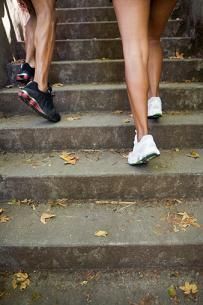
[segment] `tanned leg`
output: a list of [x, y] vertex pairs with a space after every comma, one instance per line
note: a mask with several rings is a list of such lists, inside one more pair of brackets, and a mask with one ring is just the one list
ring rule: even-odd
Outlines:
[[25, 26], [25, 45], [26, 57], [25, 61], [32, 67], [34, 68], [35, 66], [35, 42], [34, 44], [36, 25], [36, 15], [33, 9], [30, 13], [30, 17], [26, 25]]
[[144, 135], [148, 134], [147, 109], [147, 101], [149, 85], [148, 78], [148, 24], [150, 9], [150, 0], [114, 0], [113, 2], [118, 22], [122, 40], [125, 64], [125, 70], [127, 87], [132, 111], [137, 130], [138, 142]]
[[168, 20], [176, 4], [176, 0], [151, 0], [150, 16], [149, 23], [149, 60], [148, 64], [149, 86], [150, 84], [149, 91], [149, 98], [159, 96], [159, 85], [161, 77], [163, 57], [162, 47], [161, 46], [160, 39], [165, 29]]
[[36, 50], [35, 59], [35, 76], [34, 81], [38, 83], [39, 90], [46, 92], [48, 83], [48, 75], [53, 53], [54, 46], [55, 42], [55, 29], [56, 19], [55, 6], [56, 0], [32, 0], [33, 7], [36, 13], [37, 23], [36, 22], [35, 41], [35, 46]]

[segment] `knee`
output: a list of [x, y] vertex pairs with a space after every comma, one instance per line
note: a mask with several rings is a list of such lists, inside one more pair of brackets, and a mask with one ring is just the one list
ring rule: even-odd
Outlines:
[[138, 41], [129, 41], [127, 44], [124, 40], [123, 45], [125, 61], [127, 63], [129, 63], [129, 65], [147, 65], [148, 59], [148, 44], [147, 40], [143, 40], [141, 39]]

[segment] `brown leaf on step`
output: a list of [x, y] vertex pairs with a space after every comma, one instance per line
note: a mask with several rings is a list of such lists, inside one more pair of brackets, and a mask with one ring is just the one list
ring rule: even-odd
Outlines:
[[27, 288], [29, 285], [30, 287], [30, 282], [29, 275], [26, 273], [18, 272], [20, 273], [15, 273], [13, 276], [12, 285], [13, 289], [16, 289], [17, 287], [21, 290], [23, 290]]
[[14, 199], [11, 201], [7, 203], [10, 205], [16, 205], [14, 204], [19, 205], [27, 205], [32, 207], [34, 204], [35, 206], [39, 204], [40, 203], [31, 199], [18, 200]]
[[179, 51], [176, 51], [176, 58], [180, 59], [184, 59], [184, 53], [180, 53]]
[[179, 288], [183, 291], [185, 295], [196, 294], [198, 291], [197, 285], [194, 283], [190, 284], [189, 282], [185, 282], [184, 286], [180, 286]]
[[40, 218], [40, 221], [44, 224], [45, 224], [51, 219], [57, 216], [55, 214], [45, 213], [47, 212], [43, 213], [42, 214]]
[[100, 230], [96, 232], [95, 231], [95, 236], [100, 237], [107, 237], [108, 233], [107, 231]]
[[185, 212], [181, 212], [177, 213], [169, 213], [167, 217], [167, 221], [172, 227], [174, 232], [185, 231], [190, 227], [192, 226], [195, 227], [200, 228], [200, 224], [198, 223], [196, 218], [192, 216]]
[[67, 121], [71, 121], [80, 120], [81, 118], [81, 116], [70, 116], [72, 117], [67, 117], [66, 119]]
[[64, 160], [65, 161], [64, 164], [66, 165], [70, 165], [68, 164], [72, 165], [75, 165], [76, 163], [79, 159], [74, 153], [70, 153], [64, 152], [60, 155], [60, 158]]
[[180, 152], [180, 149], [179, 148], [175, 148], [175, 152]]
[[173, 59], [184, 59], [184, 53], [180, 53], [179, 51], [176, 51], [174, 56], [171, 56], [168, 58]]
[[196, 151], [191, 151], [191, 153], [186, 155], [188, 157], [194, 158], [195, 159], [200, 158], [199, 152], [198, 154]]
[[65, 85], [61, 83], [56, 83], [51, 86], [53, 87], [63, 87]]
[[130, 123], [132, 121], [130, 119], [126, 119], [122, 122], [126, 123]]
[[9, 221], [10, 219], [10, 217], [6, 215], [2, 214], [4, 213], [4, 211], [1, 207], [0, 212], [0, 223], [5, 223]]
[[11, 84], [4, 87], [8, 88], [7, 89], [13, 88], [15, 86]]
[[117, 110], [111, 113], [118, 115], [123, 113], [123, 111], [121, 110]]
[[48, 201], [48, 205], [49, 203], [53, 208], [55, 206], [66, 207], [68, 202], [68, 199], [64, 198], [63, 199], [51, 200]]
[[83, 281], [81, 282], [80, 283], [81, 286], [86, 286], [88, 283], [88, 281]]
[[4, 297], [6, 293], [6, 291], [0, 291], [0, 299]]

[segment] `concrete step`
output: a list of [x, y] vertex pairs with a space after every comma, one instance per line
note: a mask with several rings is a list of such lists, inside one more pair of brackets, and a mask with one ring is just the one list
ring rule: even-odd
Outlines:
[[[73, 39], [80, 39], [101, 38], [116, 38], [120, 37], [117, 22], [113, 21], [109, 22], [105, 22], [101, 21], [102, 22], [87, 22], [65, 23], [58, 23], [56, 36], [58, 40]], [[167, 27], [165, 31], [164, 36], [168, 37], [175, 36], [183, 36], [185, 28], [184, 27], [184, 21], [180, 19], [177, 20], [169, 20]]]
[[[80, 149], [112, 149], [131, 148], [134, 135], [134, 126], [132, 117], [127, 113], [120, 114], [106, 113], [80, 113], [80, 120], [69, 121], [67, 118], [71, 115], [64, 115], [62, 121], [56, 124], [50, 123], [34, 114], [25, 116], [15, 116], [1, 119], [0, 133], [1, 151], [20, 152], [25, 151], [46, 152], [51, 150]], [[159, 147], [164, 149], [179, 148], [199, 148], [203, 147], [203, 112], [196, 113], [183, 113], [165, 115], [160, 121], [149, 121], [150, 131], [154, 136]]]
[[[61, 82], [65, 84], [88, 83], [99, 83], [120, 82], [124, 80], [124, 65], [123, 60], [113, 60], [99, 59], [97, 60], [91, 60], [69, 61], [56, 61], [52, 63], [50, 74], [50, 82], [55, 83]], [[198, 58], [189, 58], [185, 59], [164, 59], [162, 81], [172, 82], [197, 81], [197, 82], [202, 81], [203, 83], [203, 60]], [[8, 64], [8, 71], [10, 83], [15, 83], [16, 74], [19, 69], [19, 64]]]
[[61, 8], [57, 9], [57, 16], [58, 20], [62, 23], [73, 22], [87, 22], [108, 21], [115, 21], [116, 19], [115, 13], [113, 8], [112, 6], [109, 6], [105, 7], [87, 7], [67, 8]]
[[73, 0], [61, 0], [57, 3], [57, 7], [60, 8], [70, 8], [93, 7], [101, 7], [112, 6], [112, 3], [108, 0], [81, 0], [77, 1]]
[[[55, 95], [54, 100], [58, 110], [61, 112], [72, 113], [77, 112], [106, 111], [110, 112], [118, 110], [125, 111], [129, 111], [130, 109], [126, 91], [126, 86], [123, 84], [81, 84], [77, 85], [65, 85], [62, 87], [53, 87]], [[163, 103], [163, 107], [164, 111], [196, 111], [203, 110], [203, 83], [161, 83], [161, 95]], [[18, 88], [11, 88], [9, 89], [4, 89], [0, 90], [0, 108], [3, 115], [8, 116], [19, 114], [26, 114], [30, 113], [30, 109], [22, 103], [18, 103], [17, 96]]]
[[[37, 305], [64, 304], [72, 305], [82, 305], [90, 303], [93, 305], [127, 305], [131, 304], [144, 305], [170, 305], [175, 302], [169, 298], [167, 291], [173, 284], [177, 289], [177, 300], [182, 305], [191, 305], [195, 304], [200, 305], [203, 297], [202, 289], [203, 285], [203, 276], [200, 269], [192, 270], [187, 269], [186, 271], [169, 269], [168, 268], [164, 271], [156, 270], [143, 270], [141, 265], [137, 271], [133, 268], [116, 270], [112, 271], [108, 270], [89, 270], [73, 272], [69, 270], [54, 271], [50, 272], [44, 271], [33, 272], [29, 273], [31, 281], [31, 287], [22, 292], [14, 290], [11, 285], [13, 274], [2, 274], [0, 279], [5, 292], [1, 300], [1, 305], [8, 305], [12, 304], [19, 305], [25, 305], [33, 303]], [[185, 297], [179, 287], [184, 285], [186, 281], [197, 284], [199, 291], [195, 297]]]
[[[25, 153], [21, 147], [20, 153], [5, 153], [0, 155], [0, 170], [1, 174], [0, 191], [0, 199], [5, 200], [30, 198], [36, 200], [42, 200], [64, 198], [79, 200], [93, 199], [98, 200], [145, 200], [169, 198], [180, 198], [195, 199], [203, 197], [203, 150], [196, 149], [201, 158], [195, 159], [186, 156], [191, 152], [191, 148], [178, 151], [173, 150], [166, 151], [161, 150], [161, 157], [153, 160], [145, 166], [137, 167], [128, 166], [126, 156], [128, 151], [123, 152], [119, 150], [100, 151], [88, 150], [75, 152], [79, 159], [75, 166], [69, 165], [64, 165], [64, 161], [60, 157], [60, 152], [52, 152], [41, 154]], [[68, 147], [66, 151], [72, 152], [72, 149]], [[15, 137], [18, 138], [17, 132]], [[32, 142], [31, 136], [29, 141]], [[37, 147], [34, 142], [33, 146]], [[28, 239], [32, 242], [31, 238]]]
[[[123, 58], [122, 45], [120, 39], [75, 39], [71, 40], [57, 40], [55, 46], [53, 60], [86, 60], [103, 59], [101, 58], [110, 59], [118, 59]], [[185, 56], [189, 56], [191, 54], [192, 46], [192, 41], [190, 37], [166, 37], [162, 39], [162, 43], [165, 57], [176, 57], [177, 52], [180, 54], [184, 53]], [[24, 44], [20, 42], [17, 46], [18, 58], [20, 59], [25, 58]]]
[[[59, 21], [64, 23], [65, 22], [87, 22], [108, 21], [115, 21], [116, 19], [115, 13], [113, 7], [108, 5], [105, 7], [95, 7], [95, 4], [91, 7], [86, 7], [86, 5], [82, 6], [69, 8], [58, 8], [57, 11], [57, 16]], [[177, 8], [173, 11], [172, 18], [179, 18], [188, 17], [186, 16], [185, 15], [185, 10], [183, 9], [183, 5], [181, 4], [180, 8], [177, 4]], [[76, 4], [79, 5], [80, 1]]]
[[[148, 268], [194, 268], [203, 270], [203, 247], [202, 228], [193, 227], [181, 232], [174, 232], [173, 227], [169, 222], [168, 217], [184, 211], [198, 219], [199, 224], [203, 224], [203, 208], [202, 201], [189, 201], [170, 206], [165, 202], [154, 201], [154, 205], [150, 202], [121, 204], [92, 204], [78, 203], [70, 204], [67, 208], [59, 207], [51, 208], [46, 205], [40, 205], [34, 210], [29, 206], [24, 206], [1, 204], [5, 214], [10, 216], [11, 220], [1, 226], [0, 237], [1, 241], [0, 254], [0, 270], [12, 271], [17, 270], [58, 270], [92, 268], [127, 268], [132, 267], [142, 270]], [[51, 220], [45, 225], [40, 222], [40, 216], [48, 210], [55, 215], [55, 219]], [[101, 238], [95, 236], [95, 231], [105, 230], [109, 236]]]

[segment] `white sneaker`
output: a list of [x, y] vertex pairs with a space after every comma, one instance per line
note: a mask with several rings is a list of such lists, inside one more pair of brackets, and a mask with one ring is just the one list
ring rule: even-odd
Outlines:
[[151, 97], [148, 101], [148, 118], [155, 119], [156, 119], [162, 116], [162, 103], [160, 97]]
[[135, 136], [134, 146], [133, 151], [129, 153], [128, 158], [128, 164], [132, 165], [136, 165], [146, 163], [150, 160], [160, 155], [160, 152], [157, 147], [151, 135], [146, 135], [142, 137], [142, 139], [138, 142], [136, 141], [137, 137]]

